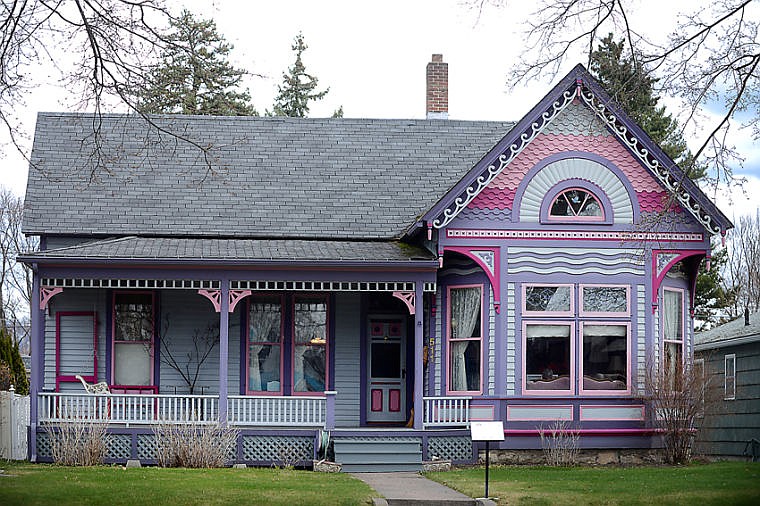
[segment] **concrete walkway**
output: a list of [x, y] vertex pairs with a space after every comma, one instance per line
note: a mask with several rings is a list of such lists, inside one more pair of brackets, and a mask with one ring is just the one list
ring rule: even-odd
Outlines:
[[480, 505], [487, 506], [491, 505], [495, 506], [495, 502], [484, 499], [474, 499], [413, 472], [392, 472], [390, 473], [350, 473], [354, 477], [363, 481], [385, 498], [373, 498], [374, 506], [424, 506], [428, 505], [445, 506], [471, 506]]

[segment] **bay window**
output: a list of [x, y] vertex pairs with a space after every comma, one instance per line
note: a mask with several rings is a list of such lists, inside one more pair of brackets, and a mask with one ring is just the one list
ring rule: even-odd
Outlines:
[[448, 392], [481, 392], [482, 321], [482, 286], [472, 286], [450, 287], [448, 293], [448, 372]]
[[522, 284], [523, 304], [523, 384], [525, 392], [531, 394], [602, 394], [629, 390], [630, 378], [630, 287], [626, 285]]
[[247, 393], [282, 393], [281, 375], [282, 357], [282, 298], [278, 296], [256, 296], [251, 299], [249, 306], [247, 385]]
[[113, 314], [113, 342], [112, 383], [121, 386], [148, 386], [153, 384], [154, 311], [154, 299], [152, 293], [125, 293], [114, 293]]

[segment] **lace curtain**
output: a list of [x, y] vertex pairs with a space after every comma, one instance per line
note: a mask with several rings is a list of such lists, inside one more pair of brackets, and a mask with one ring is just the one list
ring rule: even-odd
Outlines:
[[[451, 339], [461, 339], [480, 336], [474, 334], [479, 319], [481, 307], [481, 295], [479, 287], [465, 288], [452, 289], [450, 293], [451, 321]], [[468, 391], [468, 376], [473, 376], [467, 372], [467, 363], [465, 356], [468, 346], [473, 343], [469, 341], [451, 341], [451, 382], [450, 389], [456, 391]]]
[[663, 297], [663, 314], [664, 336], [666, 340], [672, 340], [681, 341], [683, 337], [681, 328], [682, 316], [682, 306], [681, 293], [667, 290], [665, 289]]

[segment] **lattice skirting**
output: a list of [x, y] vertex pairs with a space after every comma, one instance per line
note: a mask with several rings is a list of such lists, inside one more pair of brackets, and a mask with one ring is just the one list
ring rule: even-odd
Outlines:
[[473, 447], [471, 438], [466, 436], [443, 436], [441, 437], [429, 437], [427, 440], [427, 458], [431, 460], [434, 456], [438, 458], [455, 462], [469, 462], [473, 461]]
[[263, 435], [259, 436], [242, 436], [242, 453], [243, 461], [250, 462], [270, 462], [280, 465], [297, 465], [312, 461], [314, 454], [314, 444], [315, 440], [313, 436], [290, 436]]

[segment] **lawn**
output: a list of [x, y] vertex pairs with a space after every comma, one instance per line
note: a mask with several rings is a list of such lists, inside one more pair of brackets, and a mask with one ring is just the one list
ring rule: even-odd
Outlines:
[[0, 476], [0, 505], [52, 505], [56, 506], [77, 505], [236, 505], [356, 505], [369, 504], [374, 493], [366, 484], [346, 474], [331, 474], [306, 471], [264, 468], [232, 469], [210, 469], [206, 470], [146, 468], [125, 469], [119, 466], [104, 466], [89, 468], [62, 467], [40, 464], [0, 462], [0, 467], [8, 476]]
[[[662, 505], [760, 505], [760, 463], [725, 462], [721, 463], [675, 467], [634, 467], [626, 468], [596, 467], [560, 468], [538, 467], [490, 467], [489, 496], [499, 498], [499, 504], [520, 505], [635, 505], [647, 505], [655, 503]], [[484, 468], [480, 467], [459, 469], [450, 472], [426, 474], [428, 478], [438, 481], [473, 497], [482, 497], [484, 493]]]

